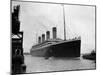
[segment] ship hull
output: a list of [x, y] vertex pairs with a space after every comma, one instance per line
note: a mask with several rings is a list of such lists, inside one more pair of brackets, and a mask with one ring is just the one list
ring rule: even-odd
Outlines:
[[80, 42], [82, 41], [78, 40], [75, 40], [77, 41], [64, 42], [60, 44], [55, 45], [54, 44], [52, 48], [53, 50], [53, 56], [56, 57], [80, 57]]
[[59, 43], [47, 46], [48, 47], [42, 47], [38, 49], [32, 50], [30, 51], [31, 55], [36, 56], [50, 57], [52, 56], [55, 57], [80, 57], [80, 52], [81, 44], [81, 40], [76, 40], [72, 41], [66, 41]]

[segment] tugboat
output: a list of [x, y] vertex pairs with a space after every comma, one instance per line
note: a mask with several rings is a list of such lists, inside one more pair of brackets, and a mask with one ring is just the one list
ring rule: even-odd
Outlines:
[[82, 56], [84, 57], [82, 58], [92, 60], [96, 60], [96, 52], [93, 50], [90, 54], [86, 54]]
[[38, 39], [38, 44], [33, 46], [32, 47], [30, 51], [30, 54], [33, 56], [41, 56], [46, 58], [47, 59], [52, 56], [55, 57], [80, 57], [81, 42], [81, 37], [79, 36], [80, 37], [76, 37], [73, 39], [67, 39], [66, 41], [66, 29], [65, 20], [64, 5], [63, 8], [63, 13], [64, 27], [64, 40], [63, 40], [59, 38], [57, 38], [57, 28], [55, 27], [52, 28], [53, 36], [52, 40], [51, 38], [50, 40], [50, 31], [47, 31], [46, 34], [47, 39], [45, 41], [45, 34], [42, 34], [42, 37], [39, 36]]
[[26, 65], [24, 63], [23, 47], [23, 32], [19, 31], [20, 29], [19, 13], [20, 5], [16, 5], [18, 6], [14, 6], [14, 11], [12, 13], [12, 31], [11, 35], [12, 39], [11, 38], [12, 42], [12, 48], [11, 55], [12, 53], [11, 57], [12, 55], [12, 60], [11, 65], [12, 63], [11, 69], [12, 73], [11, 71], [12, 75], [23, 73], [26, 71]]

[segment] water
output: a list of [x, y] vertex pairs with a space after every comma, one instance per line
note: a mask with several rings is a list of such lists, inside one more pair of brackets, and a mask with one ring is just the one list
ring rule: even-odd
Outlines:
[[95, 65], [94, 61], [90, 60], [82, 59], [81, 57], [76, 59], [61, 58], [53, 58], [53, 57], [49, 59], [45, 60], [47, 59], [44, 59], [44, 57], [34, 57], [30, 55], [25, 55], [25, 63], [27, 67], [26, 72], [27, 73], [36, 72], [40, 72], [55, 71], [70, 70], [85, 69], [95, 69]]

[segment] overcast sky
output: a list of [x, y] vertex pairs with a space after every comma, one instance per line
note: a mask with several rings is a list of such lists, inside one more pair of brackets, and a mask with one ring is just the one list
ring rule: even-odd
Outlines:
[[[24, 52], [29, 52], [32, 46], [33, 45], [37, 43], [36, 37], [39, 36], [41, 36], [41, 34], [46, 32], [47, 30], [52, 31], [52, 29], [51, 28], [55, 26], [57, 27], [57, 37], [63, 39], [64, 39], [64, 32], [63, 28], [64, 24], [63, 17], [63, 9], [62, 5], [58, 4], [47, 4], [41, 3], [25, 2], [17, 2], [13, 1], [12, 3], [12, 7], [16, 5], [20, 5], [20, 18], [21, 26], [20, 30], [23, 31], [24, 31], [23, 44], [24, 48]], [[93, 50], [95, 47], [95, 7], [91, 6], [87, 6], [71, 5], [64, 5], [65, 13], [66, 30], [66, 39], [70, 39], [76, 37], [81, 36], [81, 41], [82, 39], [81, 46], [81, 53], [83, 53], [90, 52], [92, 48]], [[51, 33], [51, 37], [52, 39], [52, 35]]]

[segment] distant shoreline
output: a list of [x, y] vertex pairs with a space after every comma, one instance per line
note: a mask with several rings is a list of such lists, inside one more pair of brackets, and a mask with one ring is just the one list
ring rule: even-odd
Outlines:
[[25, 55], [30, 55], [30, 53], [22, 53]]

